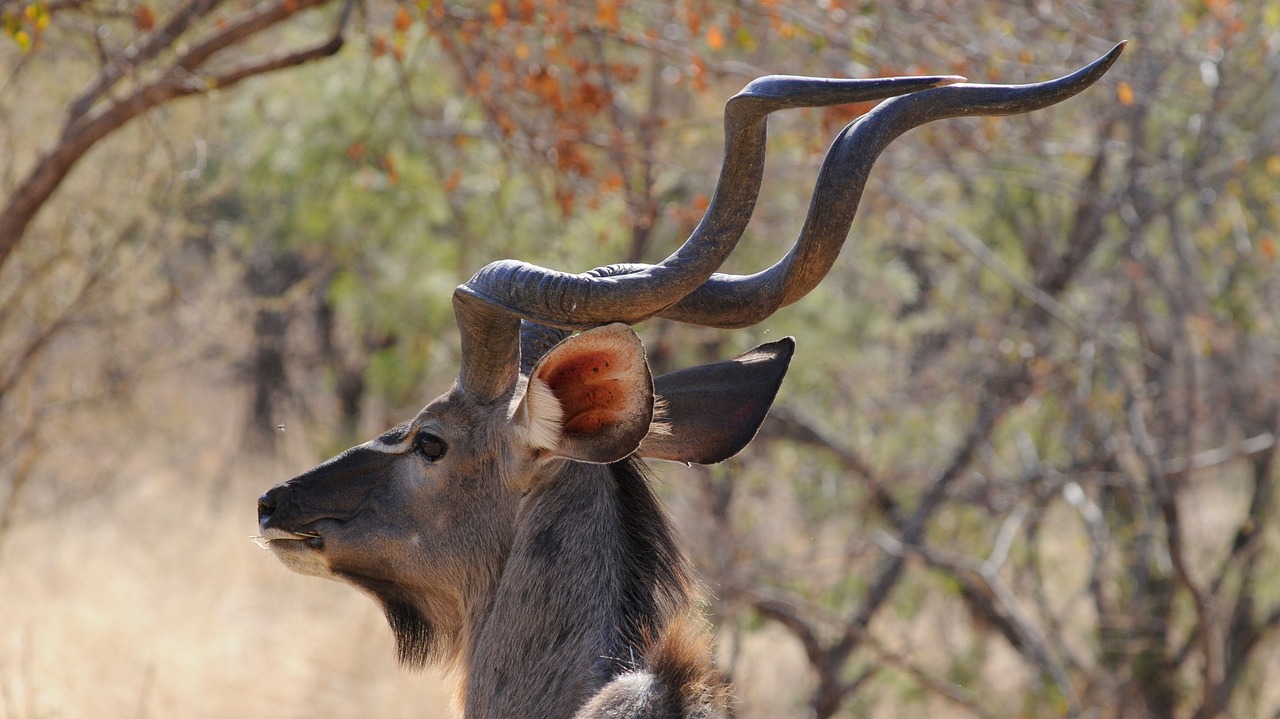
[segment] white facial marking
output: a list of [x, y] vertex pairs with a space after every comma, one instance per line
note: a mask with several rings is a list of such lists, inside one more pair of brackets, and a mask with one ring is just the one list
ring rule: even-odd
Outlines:
[[377, 452], [389, 454], [404, 454], [410, 451], [412, 447], [412, 439], [409, 438], [395, 444], [388, 444], [382, 441], [378, 437], [365, 443], [362, 447]]

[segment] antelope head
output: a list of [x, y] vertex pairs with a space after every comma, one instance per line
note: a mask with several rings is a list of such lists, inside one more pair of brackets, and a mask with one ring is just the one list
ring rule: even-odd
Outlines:
[[[463, 348], [457, 383], [412, 419], [266, 492], [257, 503], [262, 541], [294, 571], [350, 582], [382, 603], [405, 663], [451, 660], [464, 666], [466, 716], [621, 716], [654, 686], [665, 685], [677, 702], [715, 703], [714, 681], [697, 674], [679, 618], [691, 610], [693, 592], [686, 566], [637, 457], [713, 464], [733, 455], [750, 442], [773, 400], [794, 348], [788, 337], [730, 360], [652, 378], [641, 342], [630, 327], [654, 316], [721, 329], [751, 326], [811, 291], [831, 268], [848, 233], [871, 166], [888, 143], [911, 128], [945, 117], [1023, 113], [1057, 103], [1093, 84], [1119, 56], [1122, 44], [1092, 65], [1058, 80], [1023, 86], [978, 85], [948, 76], [838, 81], [773, 75], [752, 82], [726, 104], [724, 165], [706, 215], [683, 246], [657, 265], [616, 265], [572, 275], [508, 259], [488, 265], [455, 291], [454, 306]], [[891, 97], [840, 133], [826, 156], [803, 228], [787, 256], [754, 276], [715, 274], [745, 230], [762, 182], [766, 115], [777, 110], [861, 102]]]

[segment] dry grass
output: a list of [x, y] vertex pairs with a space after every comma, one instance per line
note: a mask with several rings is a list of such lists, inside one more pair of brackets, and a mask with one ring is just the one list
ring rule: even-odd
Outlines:
[[[165, 421], [183, 423], [200, 442], [217, 441], [221, 451], [187, 451], [167, 440], [135, 448], [123, 467], [98, 469], [113, 475], [92, 498], [68, 503], [40, 516], [26, 516], [4, 539], [0, 575], [0, 715], [4, 719], [43, 719], [55, 717], [449, 717], [453, 688], [440, 674], [412, 675], [396, 667], [390, 635], [374, 602], [345, 586], [292, 574], [251, 542], [256, 495], [277, 480], [283, 463], [226, 462], [234, 445], [233, 419], [240, 416], [238, 404], [205, 392], [201, 402], [175, 401], [163, 405]], [[84, 462], [93, 452], [67, 451], [65, 461]], [[194, 408], [187, 416], [172, 416], [175, 405]], [[189, 401], [190, 390], [168, 388]]]

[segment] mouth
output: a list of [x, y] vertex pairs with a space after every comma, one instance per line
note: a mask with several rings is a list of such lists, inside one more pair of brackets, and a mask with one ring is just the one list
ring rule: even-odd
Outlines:
[[251, 538], [260, 548], [271, 551], [281, 563], [290, 569], [301, 574], [332, 578], [333, 573], [328, 560], [323, 553], [324, 539], [319, 533], [312, 531], [292, 531], [271, 527], [262, 529], [260, 534]]
[[311, 531], [291, 531], [274, 528], [264, 528], [261, 534], [251, 537], [255, 544], [261, 548], [274, 550], [286, 546], [280, 543], [303, 543], [308, 549], [319, 550], [323, 549], [324, 541], [319, 533]]

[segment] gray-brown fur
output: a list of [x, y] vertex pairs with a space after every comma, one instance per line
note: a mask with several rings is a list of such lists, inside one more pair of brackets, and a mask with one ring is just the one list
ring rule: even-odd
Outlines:
[[576, 715], [579, 719], [632, 718], [641, 719], [719, 719], [732, 717], [731, 686], [711, 660], [711, 651], [707, 632], [699, 623], [686, 618], [671, 622], [660, 636], [646, 644], [645, 665], [619, 675], [594, 696]]
[[[660, 634], [673, 620], [693, 611], [689, 571], [639, 462], [628, 460], [611, 465], [565, 464], [554, 480], [525, 496], [517, 519], [518, 531], [489, 620], [474, 639], [475, 652], [470, 660], [466, 716], [570, 716], [613, 678], [650, 664], [648, 637]], [[531, 667], [537, 667], [537, 682], [526, 681]]]
[[[348, 581], [381, 602], [397, 640], [401, 660], [412, 666], [435, 662], [460, 666], [464, 680], [462, 705], [466, 717], [574, 717], [605, 688], [613, 707], [602, 716], [728, 716], [728, 690], [711, 662], [709, 639], [695, 631], [695, 583], [642, 462], [634, 455], [643, 431], [627, 446], [613, 447], [620, 433], [605, 425], [620, 422], [654, 423], [652, 385], [639, 343], [630, 330], [614, 326], [564, 340], [531, 374], [545, 377], [561, 407], [578, 415], [563, 418], [563, 435], [551, 449], [530, 444], [523, 393], [531, 379], [525, 376], [509, 396], [482, 403], [459, 387], [426, 407], [417, 418], [266, 493], [260, 503], [260, 526], [270, 548], [295, 570]], [[708, 440], [666, 438], [661, 444], [665, 455], [727, 457], [752, 437], [777, 389], [791, 355], [792, 343], [784, 339], [741, 357], [745, 390], [729, 398], [741, 427]], [[661, 417], [661, 431], [676, 434], [707, 421], [684, 410]], [[623, 456], [599, 465], [558, 456], [562, 450], [597, 455], [602, 445]], [[625, 688], [637, 688], [635, 714], [620, 714]], [[631, 404], [637, 390], [651, 409], [635, 413]], [[696, 407], [675, 395], [683, 391], [677, 383], [671, 389], [675, 407]], [[606, 368], [627, 368], [621, 374], [596, 382]]]
[[[733, 360], [652, 379], [639, 339], [628, 326], [655, 316], [725, 328], [751, 325], [802, 296], [820, 281], [840, 251], [874, 159], [892, 139], [921, 124], [946, 117], [1031, 111], [1065, 99], [1094, 83], [1118, 57], [1122, 44], [1098, 61], [1065, 78], [1027, 86], [968, 85], [953, 77], [834, 81], [776, 76], [756, 80], [726, 105], [726, 164], [706, 217], [682, 247], [658, 265], [621, 265], [573, 276], [515, 261], [493, 262], [455, 292], [453, 304], [461, 333], [462, 362], [457, 385], [407, 423], [267, 492], [259, 501], [260, 540], [294, 571], [350, 582], [382, 603], [404, 664], [451, 663], [463, 671], [462, 702], [466, 719], [715, 719], [731, 716], [730, 687], [712, 663], [710, 638], [695, 613], [694, 583], [639, 458], [714, 463], [734, 455], [754, 436], [782, 380], [794, 346], [790, 338], [762, 346]], [[807, 221], [790, 254], [771, 269], [747, 277], [714, 274], [745, 230], [762, 178], [766, 116], [775, 110], [893, 97], [841, 133], [824, 162]]]

